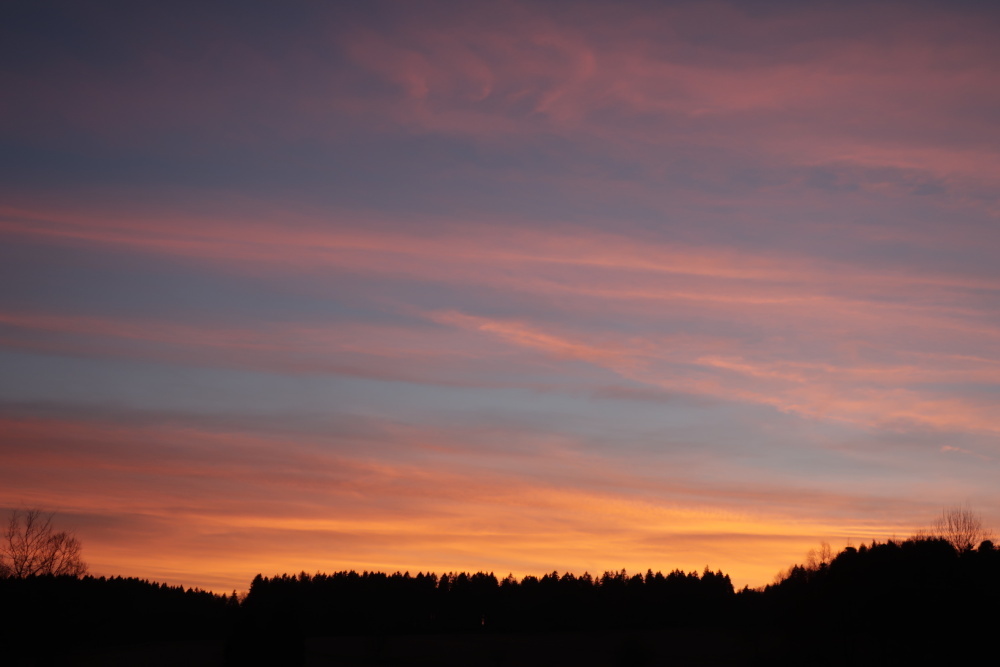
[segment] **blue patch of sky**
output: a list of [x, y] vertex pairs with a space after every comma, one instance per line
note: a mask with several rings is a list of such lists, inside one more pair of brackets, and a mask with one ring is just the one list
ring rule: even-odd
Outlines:
[[251, 325], [269, 322], [304, 322], [308, 324], [357, 320], [386, 323], [413, 322], [412, 316], [391, 311], [356, 295], [346, 277], [317, 280], [298, 274], [288, 275], [267, 273], [257, 276], [222, 271], [206, 263], [180, 260], [151, 253], [118, 252], [115, 248], [88, 247], [82, 252], [79, 245], [13, 241], [0, 245], [0, 308], [21, 312], [52, 310], [71, 315], [143, 318], [194, 325], [202, 321]]
[[196, 414], [344, 415], [448, 429], [449, 425], [467, 429], [483, 428], [566, 435], [568, 442], [625, 457], [662, 453], [664, 442], [697, 438], [698, 447], [740, 453], [752, 447], [767, 451], [770, 440], [746, 429], [758, 409], [727, 405], [698, 410], [685, 403], [651, 403], [647, 401], [594, 401], [585, 395], [514, 388], [466, 388], [321, 375], [282, 375], [239, 370], [191, 367], [130, 360], [79, 358], [0, 350], [0, 362], [5, 370], [0, 390], [0, 400], [8, 404], [50, 403], [83, 406], [118, 406], [134, 410], [188, 412]]

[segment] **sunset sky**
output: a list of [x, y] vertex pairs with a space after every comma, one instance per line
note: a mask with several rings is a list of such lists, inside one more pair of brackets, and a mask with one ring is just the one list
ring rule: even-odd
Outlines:
[[221, 591], [246, 589], [255, 573], [356, 570], [514, 573], [723, 569], [738, 587], [763, 585], [814, 547], [908, 536], [951, 505], [966, 504], [1000, 529], [1000, 10], [979, 2], [439, 2], [167, 3], [23, 1], [0, 9], [0, 513], [34, 506], [57, 512], [57, 526], [76, 530], [92, 574], [133, 576]]

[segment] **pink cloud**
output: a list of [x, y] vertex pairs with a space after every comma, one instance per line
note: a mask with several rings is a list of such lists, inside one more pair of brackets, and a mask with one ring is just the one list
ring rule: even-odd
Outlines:
[[[7, 72], [9, 88], [26, 91], [5, 105], [5, 121], [52, 134], [52, 115], [65, 121], [67, 134], [80, 130], [132, 145], [178, 130], [233, 144], [263, 144], [292, 138], [326, 141], [349, 134], [352, 128], [389, 127], [529, 144], [542, 134], [568, 137], [601, 153], [626, 156], [654, 169], [666, 146], [716, 146], [803, 165], [842, 163], [910, 168], [986, 182], [996, 177], [1000, 166], [989, 146], [997, 130], [989, 115], [968, 112], [996, 107], [997, 50], [988, 21], [939, 8], [905, 12], [865, 8], [863, 22], [856, 12], [802, 7], [779, 14], [751, 14], [736, 2], [706, 6], [663, 6], [610, 16], [601, 8], [580, 9], [572, 21], [532, 4], [508, 5], [503, 12], [477, 6], [442, 16], [433, 12], [341, 32], [336, 17], [319, 12], [302, 44], [263, 50], [227, 23], [214, 22], [211, 32], [195, 31], [184, 53], [174, 53], [169, 39], [153, 34], [141, 45], [117, 36], [133, 49], [141, 76], [122, 77], [79, 62], [40, 84], [37, 75]], [[357, 83], [358, 71], [398, 88], [398, 94], [376, 93]], [[350, 66], [316, 53], [347, 56]], [[348, 114], [330, 122], [331, 112]]]
[[[846, 163], [919, 169], [940, 175], [959, 174], [982, 182], [997, 175], [1000, 164], [981, 139], [997, 131], [984, 115], [961, 130], [965, 136], [956, 143], [955, 112], [965, 108], [995, 106], [998, 97], [988, 82], [996, 77], [996, 50], [988, 28], [970, 18], [930, 11], [907, 17], [865, 15], [872, 32], [859, 31], [856, 15], [801, 10], [785, 16], [748, 16], [737, 6], [719, 3], [712, 11], [710, 26], [702, 8], [661, 7], [639, 20], [599, 21], [584, 30], [538, 12], [517, 12], [477, 24], [475, 31], [445, 30], [415, 20], [393, 32], [357, 32], [349, 38], [349, 52], [362, 67], [401, 86], [403, 102], [390, 108], [394, 122], [448, 134], [526, 136], [552, 132], [602, 144], [602, 148], [650, 163], [664, 146], [693, 144], [751, 150], [800, 164]], [[707, 49], [686, 36], [691, 27], [715, 39]], [[391, 107], [381, 105], [368, 111], [383, 114]], [[744, 46], [727, 50], [727, 39]]]
[[[659, 242], [606, 232], [511, 228], [441, 222], [414, 232], [378, 225], [328, 224], [304, 217], [280, 226], [265, 221], [109, 216], [82, 217], [58, 212], [34, 213], [7, 209], [0, 223], [8, 232], [155, 253], [202, 262], [216, 270], [259, 273], [263, 267], [277, 275], [321, 274], [357, 276], [360, 291], [371, 278], [443, 286], [462, 292], [485, 291], [533, 308], [544, 303], [549, 314], [515, 319], [462, 309], [423, 311], [390, 296], [382, 303], [428, 326], [339, 323], [256, 324], [253, 332], [235, 326], [9, 312], [0, 316], [8, 345], [98, 355], [133, 355], [200, 364], [243, 366], [286, 372], [348, 373], [444, 383], [465, 382], [478, 371], [501, 362], [491, 341], [503, 340], [509, 352], [523, 350], [557, 359], [581, 361], [650, 387], [765, 405], [809, 417], [866, 425], [916, 423], [944, 429], [996, 432], [988, 400], [930, 389], [941, 383], [996, 384], [1000, 369], [992, 360], [1000, 351], [1000, 335], [980, 294], [1000, 288], [995, 280], [968, 273], [848, 264], [780, 251], [754, 252], [722, 246]], [[617, 321], [641, 325], [640, 332], [618, 332]], [[608, 325], [576, 324], [602, 314]], [[133, 341], [136, 346], [118, 349], [115, 340]], [[533, 357], [512, 357], [530, 368]]]

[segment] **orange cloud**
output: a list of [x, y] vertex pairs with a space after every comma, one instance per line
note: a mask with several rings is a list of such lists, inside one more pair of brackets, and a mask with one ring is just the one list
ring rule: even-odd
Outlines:
[[[768, 498], [769, 510], [740, 511], [739, 489], [714, 487], [701, 482], [637, 477], [603, 457], [591, 458], [562, 448], [556, 457], [564, 473], [558, 484], [542, 472], [532, 473], [533, 463], [551, 459], [552, 453], [522, 452], [519, 472], [496, 472], [496, 454], [471, 459], [452, 455], [468, 447], [458, 443], [437, 455], [427, 449], [419, 462], [405, 456], [422, 438], [405, 431], [386, 445], [398, 453], [393, 457], [360, 448], [329, 447], [334, 441], [180, 427], [162, 423], [134, 426], [98, 421], [3, 419], [6, 498], [29, 504], [41, 502], [60, 511], [63, 521], [74, 521], [94, 571], [110, 574], [120, 572], [224, 590], [244, 587], [257, 571], [364, 569], [454, 570], [483, 568], [526, 574], [554, 569], [595, 572], [621, 568], [701, 569], [707, 562], [732, 573], [737, 582], [758, 584], [768, 580], [780, 564], [798, 556], [823, 536], [879, 537], [901, 530], [899, 525], [840, 519], [794, 520], [791, 513], [810, 493], [800, 489], [748, 488], [742, 493]], [[829, 508], [855, 500], [828, 496], [809, 500]], [[50, 481], [42, 493], [33, 481], [42, 474]]]

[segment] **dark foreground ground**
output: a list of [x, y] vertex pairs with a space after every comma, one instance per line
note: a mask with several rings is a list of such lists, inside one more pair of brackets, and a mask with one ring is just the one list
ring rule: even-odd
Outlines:
[[352, 572], [255, 578], [244, 600], [133, 579], [44, 577], [0, 579], [0, 602], [15, 613], [0, 625], [0, 641], [6, 648], [0, 667], [24, 665], [230, 665], [234, 667], [320, 665], [361, 666], [528, 667], [768, 665], [854, 666], [983, 664], [1000, 623], [1000, 552], [990, 541], [960, 551], [942, 539], [915, 539], [846, 549], [828, 562], [791, 568], [785, 578], [762, 591], [733, 591], [728, 576], [709, 572], [634, 575], [610, 572], [599, 578], [550, 575], [498, 581], [492, 574], [416, 575]]
[[[391, 636], [387, 637], [348, 637], [307, 639], [304, 644], [304, 666], [371, 667], [375, 666], [478, 667], [590, 666], [631, 667], [670, 665], [690, 665], [695, 666], [775, 664], [765, 657], [782, 653], [763, 643], [728, 634], [694, 630], [595, 633], [529, 633]], [[122, 647], [96, 652], [72, 654], [65, 664], [110, 667], [144, 665], [152, 667], [181, 665], [204, 666], [226, 665], [226, 644], [221, 641], [151, 643]], [[262, 658], [259, 664], [282, 664], [273, 657]]]
[[887, 645], [873, 637], [860, 638], [838, 637], [827, 641], [817, 637], [803, 643], [781, 633], [749, 634], [715, 631], [674, 629], [661, 631], [591, 633], [532, 633], [392, 636], [380, 638], [364, 637], [315, 638], [305, 640], [300, 660], [287, 660], [272, 654], [227, 661], [225, 641], [157, 642], [96, 651], [71, 653], [54, 664], [98, 667], [169, 666], [212, 667], [226, 665], [289, 665], [355, 667], [552, 667], [769, 666], [813, 665], [826, 666], [875, 666], [920, 664], [928, 649], [911, 646], [909, 650]]

